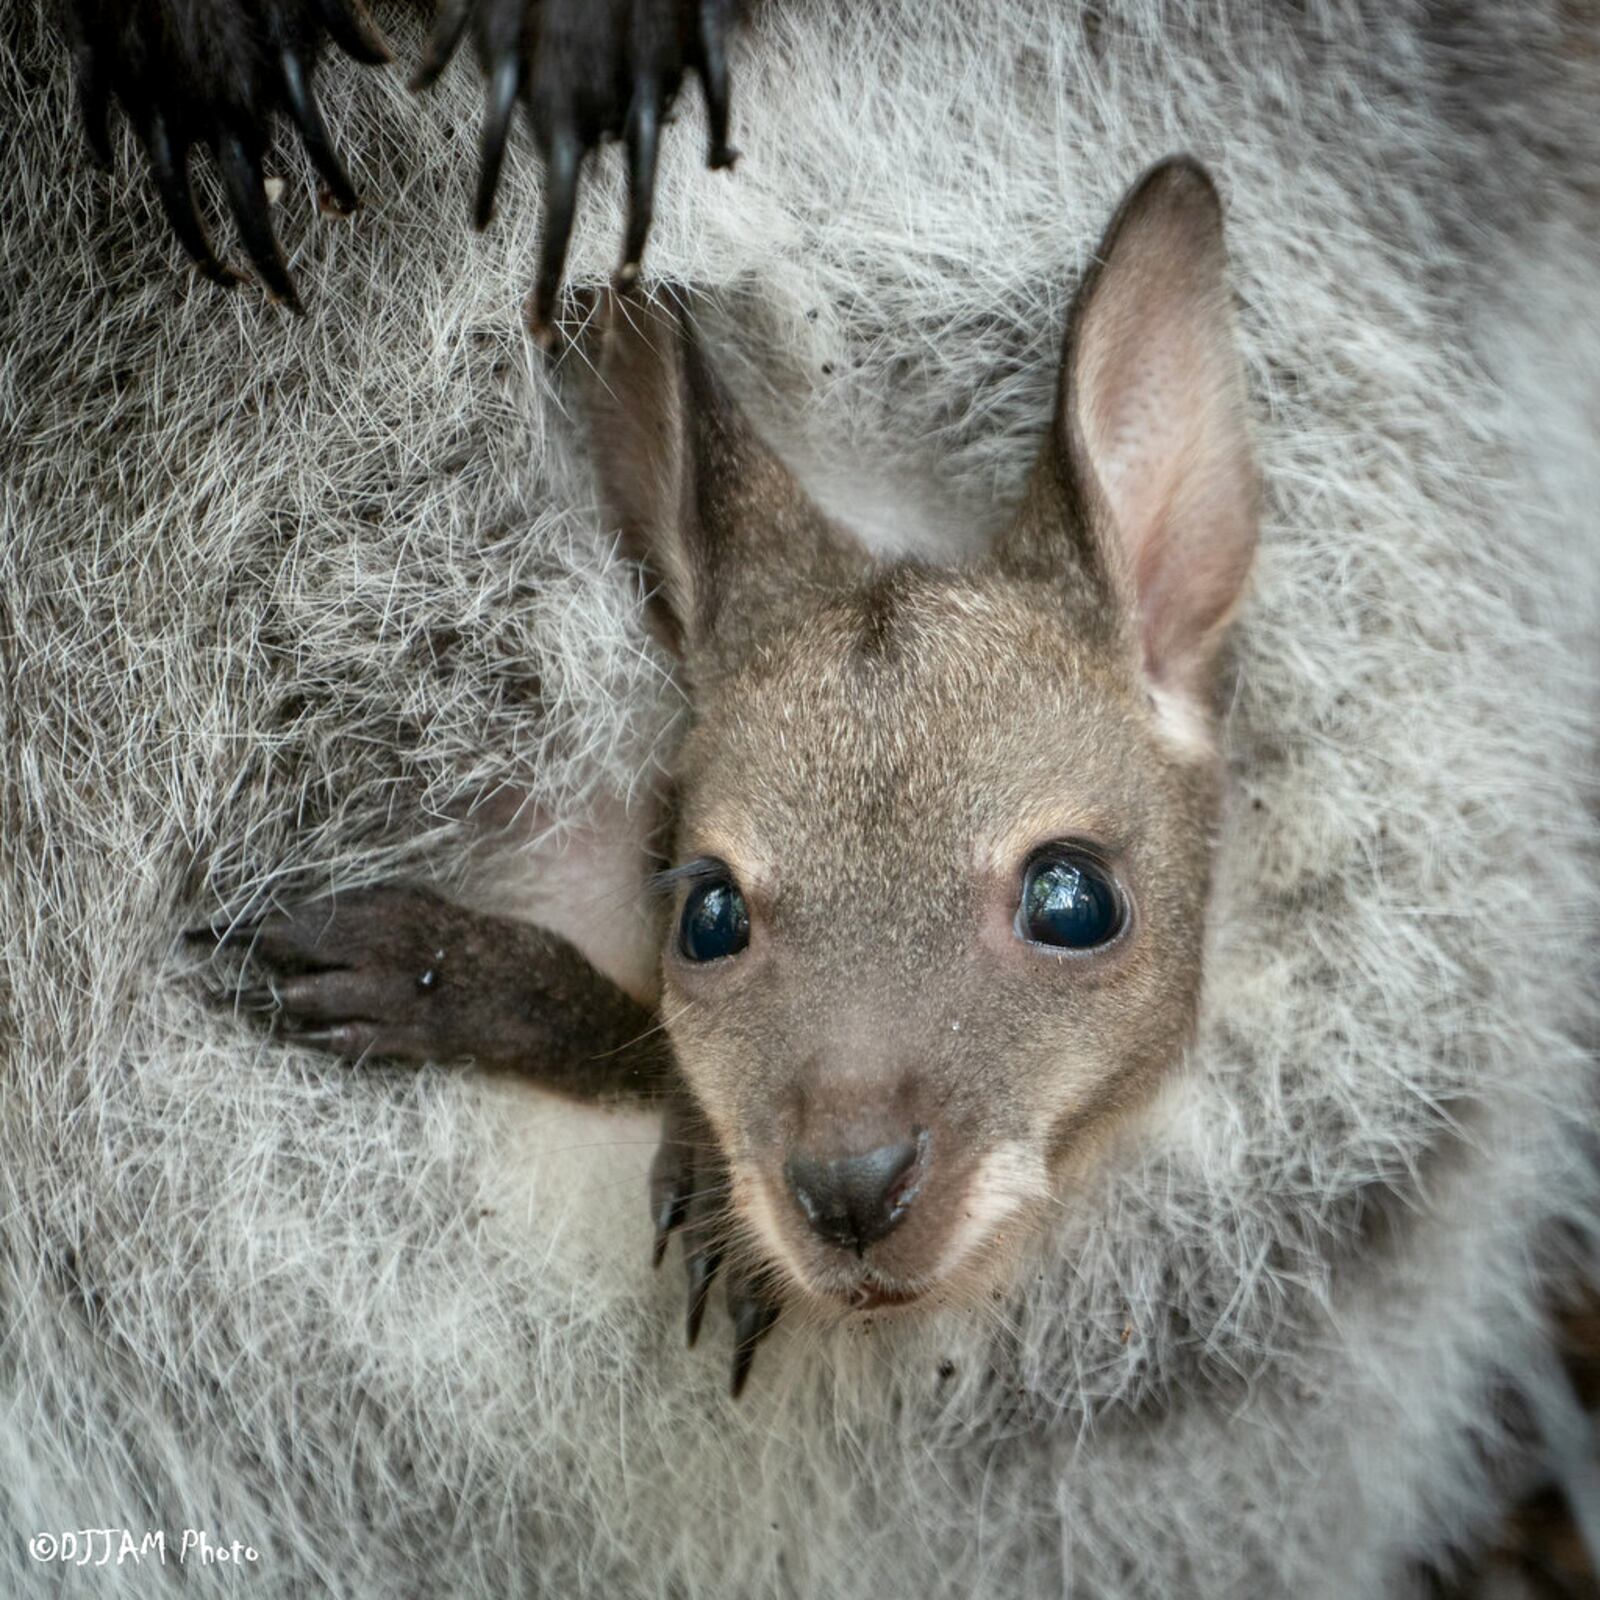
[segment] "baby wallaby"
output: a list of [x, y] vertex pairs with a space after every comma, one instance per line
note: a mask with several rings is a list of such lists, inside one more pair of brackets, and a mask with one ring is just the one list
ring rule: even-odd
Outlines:
[[1215, 739], [1220, 653], [1257, 541], [1257, 490], [1216, 191], [1200, 166], [1175, 158], [1144, 175], [1113, 218], [1069, 319], [1054, 420], [1013, 522], [984, 557], [952, 570], [873, 558], [819, 510], [738, 413], [674, 300], [602, 299], [591, 417], [609, 514], [649, 576], [651, 622], [675, 656], [692, 710], [666, 801], [658, 884], [669, 897], [656, 1013], [623, 994], [560, 938], [403, 889], [369, 890], [271, 917], [253, 933], [287, 1032], [351, 1055], [479, 1059], [578, 1094], [667, 1093], [670, 1109], [652, 1193], [660, 1237], [685, 1226], [693, 1334], [720, 1262], [736, 1326], [736, 1390], [777, 1307], [795, 1296], [841, 1311], [957, 1299], [989, 1288], [1114, 1122], [1134, 1116], [1179, 1057], [1194, 1025], [1220, 768]]

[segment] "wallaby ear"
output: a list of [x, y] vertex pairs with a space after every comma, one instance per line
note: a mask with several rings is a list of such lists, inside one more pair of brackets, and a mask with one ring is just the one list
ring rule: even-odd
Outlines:
[[700, 348], [683, 294], [663, 288], [651, 299], [604, 292], [595, 307], [600, 339], [588, 400], [592, 437], [604, 510], [621, 532], [625, 552], [643, 563], [650, 586], [649, 618], [660, 639], [682, 659], [691, 660], [713, 646], [735, 650], [775, 601], [850, 557], [849, 548], [793, 477], [752, 431]]
[[1230, 300], [1220, 200], [1206, 172], [1189, 158], [1173, 158], [1145, 173], [1119, 207], [1069, 317], [1053, 432], [1016, 524], [1000, 545], [1000, 559], [1036, 572], [1050, 566], [1092, 576], [1102, 598], [1120, 608], [1158, 707], [1187, 735], [1204, 729], [1218, 647], [1245, 586], [1257, 538], [1258, 486], [1248, 428], [1246, 388]]

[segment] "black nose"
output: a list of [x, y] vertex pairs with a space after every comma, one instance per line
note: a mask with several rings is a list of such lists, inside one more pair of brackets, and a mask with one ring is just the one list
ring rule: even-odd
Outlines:
[[863, 1153], [823, 1160], [798, 1151], [785, 1162], [785, 1179], [813, 1230], [826, 1241], [863, 1252], [867, 1246], [889, 1233], [903, 1218], [915, 1193], [916, 1167], [927, 1142], [927, 1133], [918, 1130], [913, 1138]]

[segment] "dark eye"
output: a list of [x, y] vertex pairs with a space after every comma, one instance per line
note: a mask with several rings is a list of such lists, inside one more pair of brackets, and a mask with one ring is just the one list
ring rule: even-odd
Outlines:
[[1122, 928], [1124, 917], [1121, 899], [1106, 870], [1081, 853], [1060, 849], [1037, 856], [1025, 870], [1016, 926], [1019, 937], [1044, 945], [1083, 951], [1109, 942]]
[[743, 895], [735, 885], [726, 881], [712, 881], [693, 888], [684, 905], [680, 925], [680, 950], [692, 962], [708, 962], [735, 954], [747, 947], [749, 940], [749, 914]]

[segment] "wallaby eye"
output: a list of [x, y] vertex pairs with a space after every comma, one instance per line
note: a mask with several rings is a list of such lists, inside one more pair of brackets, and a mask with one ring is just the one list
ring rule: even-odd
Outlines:
[[1081, 852], [1064, 847], [1054, 847], [1035, 856], [1025, 870], [1015, 927], [1019, 937], [1041, 945], [1078, 950], [1089, 949], [1107, 943], [1121, 931], [1125, 918], [1122, 900], [1106, 869]]
[[730, 881], [720, 879], [700, 884], [691, 890], [684, 905], [680, 923], [680, 949], [685, 958], [693, 962], [707, 962], [736, 954], [748, 946], [750, 929], [748, 910], [742, 892]]

